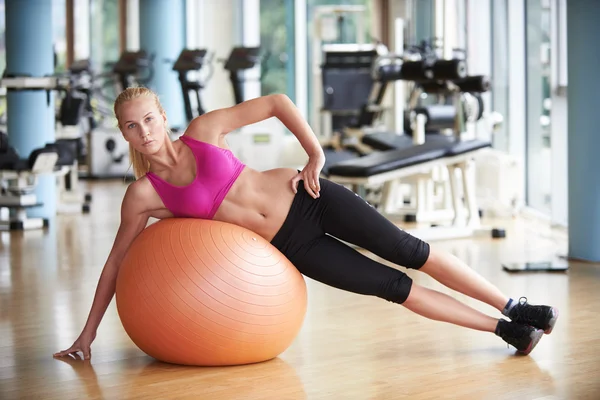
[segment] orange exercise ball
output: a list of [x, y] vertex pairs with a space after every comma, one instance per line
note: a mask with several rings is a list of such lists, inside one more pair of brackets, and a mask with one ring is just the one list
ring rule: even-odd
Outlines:
[[120, 268], [116, 286], [116, 305], [123, 327], [133, 342], [148, 355], [162, 361], [177, 364], [207, 366], [238, 365], [265, 361], [276, 357], [289, 347], [301, 328], [307, 308], [307, 293], [304, 279], [291, 262], [264, 238], [244, 228], [223, 222], [186, 218], [170, 218], [154, 223], [143, 230], [130, 246]]

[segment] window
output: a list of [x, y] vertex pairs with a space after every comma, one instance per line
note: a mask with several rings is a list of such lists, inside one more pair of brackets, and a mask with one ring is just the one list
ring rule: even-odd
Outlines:
[[508, 7], [507, 0], [497, 0], [492, 3], [492, 75], [491, 77], [493, 89], [491, 93], [492, 97], [492, 106], [493, 110], [501, 115], [503, 120], [498, 130], [493, 134], [493, 143], [495, 148], [501, 151], [509, 151], [508, 143], [509, 93], [509, 68], [510, 62], [508, 44]]
[[551, 33], [550, 20], [551, 12], [549, 0], [531, 0], [526, 2], [526, 80], [527, 84], [526, 97], [527, 123], [526, 152], [527, 202], [529, 206], [546, 214], [551, 214], [551, 186], [552, 182], [551, 137], [551, 93], [550, 86], [551, 64]]
[[2, 17], [0, 19], [0, 69], [3, 73], [6, 68], [6, 49], [5, 44], [6, 46], [5, 39], [6, 32], [5, 19], [6, 21], [5, 14], [6, 16], [5, 9], [5, 0], [0, 0], [0, 14]]
[[64, 72], [66, 69], [67, 43], [66, 38], [66, 0], [52, 0], [52, 6], [53, 38], [53, 44], [55, 55], [55, 72]]
[[99, 72], [104, 72], [110, 69], [109, 63], [113, 63], [117, 61], [120, 55], [119, 34], [120, 30], [119, 25], [118, 0], [91, 0], [90, 5], [90, 15], [89, 13], [91, 35], [90, 36], [90, 56], [95, 68]]
[[293, 101], [295, 88], [294, 83], [294, 9], [293, 0], [260, 0], [260, 42], [264, 52], [268, 52], [268, 57], [263, 64], [264, 69], [261, 81], [261, 94], [286, 93]]
[[[3, 74], [6, 69], [6, 45], [5, 8], [5, 0], [0, 0], [0, 16], [1, 14], [0, 23], [0, 70]], [[6, 122], [6, 89], [4, 88], [0, 88], [0, 124], [5, 126]]]

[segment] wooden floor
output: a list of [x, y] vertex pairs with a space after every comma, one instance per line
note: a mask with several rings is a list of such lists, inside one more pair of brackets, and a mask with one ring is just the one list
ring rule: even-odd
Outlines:
[[[561, 316], [553, 334], [544, 337], [530, 357], [515, 356], [514, 351], [496, 336], [427, 320], [411, 313], [400, 306], [377, 299], [350, 294], [308, 280], [309, 309], [302, 329], [292, 346], [278, 358], [262, 364], [224, 368], [195, 368], [174, 366], [154, 361], [135, 347], [123, 330], [113, 301], [99, 329], [91, 362], [53, 359], [52, 354], [71, 345], [85, 322], [100, 272], [110, 248], [118, 224], [120, 199], [126, 187], [122, 182], [103, 182], [89, 185], [94, 198], [91, 215], [61, 216], [48, 232], [0, 233], [0, 399], [124, 399], [128, 398], [263, 399], [600, 399], [600, 332], [598, 327], [600, 299], [600, 265], [572, 263], [568, 274], [508, 275], [500, 269], [501, 262], [547, 259], [566, 250], [565, 235], [538, 222], [519, 220], [509, 223], [507, 240], [493, 241], [488, 239], [453, 241], [435, 244], [457, 254], [511, 297], [527, 296], [531, 303], [550, 303], [560, 308]], [[410, 275], [421, 284], [441, 290], [499, 318], [498, 311], [445, 289], [422, 273], [411, 271]]]

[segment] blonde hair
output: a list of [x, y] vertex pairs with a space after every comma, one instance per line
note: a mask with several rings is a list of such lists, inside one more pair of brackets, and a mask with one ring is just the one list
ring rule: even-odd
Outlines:
[[[156, 105], [161, 115], [165, 113], [165, 112], [156, 93], [149, 89], [144, 87], [130, 87], [122, 91], [115, 100], [113, 110], [120, 127], [120, 124], [118, 111], [122, 105], [129, 101], [146, 96], [154, 99]], [[129, 143], [129, 157], [135, 178], [138, 179], [146, 174], [150, 168], [150, 164], [148, 160], [146, 160], [142, 153], [138, 151]], [[168, 135], [169, 131], [170, 130], [166, 129]]]

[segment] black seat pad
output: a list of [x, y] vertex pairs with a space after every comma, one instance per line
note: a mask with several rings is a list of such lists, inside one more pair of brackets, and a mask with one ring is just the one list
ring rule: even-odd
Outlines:
[[[384, 151], [398, 149], [402, 149], [414, 146], [412, 137], [405, 134], [400, 135], [395, 132], [377, 132], [364, 135], [361, 140], [364, 144], [380, 151]], [[429, 133], [425, 135], [425, 142], [434, 141], [445, 142], [449, 143], [455, 140], [453, 136], [437, 133]]]
[[336, 165], [342, 162], [356, 159], [361, 156], [355, 152], [347, 150], [342, 150], [324, 149], [325, 156], [326, 160], [322, 169], [321, 173], [328, 177], [330, 173], [329, 169], [331, 166]]
[[446, 156], [450, 157], [451, 156], [457, 156], [466, 153], [484, 148], [491, 147], [491, 142], [477, 139], [468, 140], [460, 141], [453, 143], [448, 149]]
[[453, 142], [438, 140], [427, 141], [423, 144], [402, 149], [373, 153], [366, 156], [340, 162], [329, 167], [329, 175], [353, 177], [367, 177], [431, 161], [445, 157], [455, 156], [490, 146], [490, 142], [479, 140], [472, 140]]

